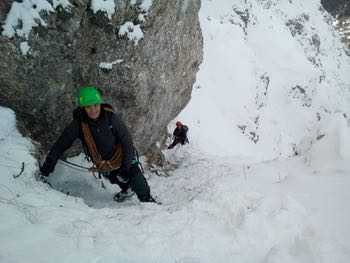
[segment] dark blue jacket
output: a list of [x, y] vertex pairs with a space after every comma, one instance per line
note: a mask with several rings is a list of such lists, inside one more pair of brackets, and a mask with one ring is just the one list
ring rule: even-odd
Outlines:
[[43, 165], [40, 170], [42, 174], [48, 176], [53, 171], [58, 160], [66, 150], [70, 147], [77, 138], [79, 138], [85, 147], [84, 137], [81, 128], [81, 121], [88, 123], [97, 148], [103, 160], [110, 160], [114, 153], [114, 146], [121, 143], [123, 156], [122, 165], [124, 169], [128, 170], [135, 158], [135, 151], [130, 134], [126, 126], [118, 115], [105, 109], [111, 106], [102, 103], [101, 108], [101, 112], [99, 118], [96, 120], [89, 119], [83, 108], [77, 108], [73, 113], [73, 120], [64, 130], [49, 152]]
[[174, 137], [178, 139], [185, 140], [187, 139], [187, 135], [188, 127], [185, 125], [180, 126], [182, 127], [176, 127], [174, 131], [173, 132]]

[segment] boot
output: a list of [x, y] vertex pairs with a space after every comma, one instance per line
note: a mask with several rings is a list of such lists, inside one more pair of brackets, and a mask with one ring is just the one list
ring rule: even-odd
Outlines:
[[156, 200], [150, 195], [147, 197], [139, 197], [139, 200], [142, 202], [155, 203], [161, 205], [159, 204], [163, 204], [162, 203]]
[[123, 190], [114, 195], [113, 200], [114, 198], [114, 201], [118, 202], [122, 202], [126, 200], [131, 198], [135, 193], [129, 188], [127, 190]]

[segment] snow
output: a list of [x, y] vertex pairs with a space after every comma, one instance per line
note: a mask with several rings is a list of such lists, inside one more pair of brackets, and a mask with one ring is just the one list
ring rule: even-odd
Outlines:
[[[261, 160], [292, 156], [295, 148], [305, 147], [305, 137], [310, 138], [307, 148], [316, 140], [318, 130], [332, 113], [339, 111], [349, 116], [349, 95], [348, 88], [350, 84], [350, 65], [349, 58], [344, 53], [343, 46], [333, 32], [333, 27], [327, 23], [318, 7], [318, 1], [293, 1], [293, 5], [286, 1], [269, 1], [274, 4], [268, 8], [260, 1], [233, 1], [224, 1], [219, 5], [210, 1], [203, 1], [200, 16], [201, 25], [205, 44], [204, 49], [204, 61], [197, 76], [197, 85], [201, 89], [195, 89], [189, 105], [180, 116], [185, 122], [190, 123], [194, 141], [205, 152], [221, 155], [244, 155]], [[298, 19], [307, 12], [309, 20], [303, 22], [303, 32], [293, 37], [287, 25], [288, 21]], [[238, 12], [233, 10], [248, 10], [251, 22], [246, 26]], [[319, 47], [312, 44], [312, 38], [315, 34], [320, 38]], [[303, 92], [296, 87], [302, 87]], [[232, 139], [221, 140], [228, 137]], [[258, 139], [257, 143], [251, 142]], [[328, 35], [334, 35], [331, 39]]]
[[337, 169], [345, 169], [347, 165], [350, 161], [350, 143], [349, 139], [350, 129], [343, 115], [339, 114], [335, 114], [329, 122], [326, 127], [322, 127], [321, 132], [324, 136], [319, 139], [314, 145], [311, 150], [308, 154], [309, 161], [312, 162], [314, 167], [318, 167], [318, 170], [325, 171], [330, 167], [327, 166], [332, 165], [330, 166], [336, 165]]
[[[53, 188], [35, 180], [37, 163], [30, 153], [34, 150], [31, 142], [17, 132], [14, 112], [6, 108], [0, 108], [0, 245], [0, 262], [255, 262], [296, 262], [300, 263], [321, 262], [350, 263], [350, 176], [350, 142], [349, 75], [350, 59], [345, 54], [338, 36], [327, 21], [327, 17], [319, 8], [319, 1], [255, 1], [223, 0], [219, 3], [212, 1], [203, 1], [199, 16], [204, 40], [204, 56], [190, 102], [176, 119], [189, 126], [190, 144], [163, 151], [168, 162], [164, 170], [154, 167], [146, 167], [146, 175], [154, 196], [162, 201], [162, 205], [139, 203], [136, 198], [121, 204], [112, 201], [112, 196], [118, 189], [104, 180], [105, 190], [101, 186], [101, 181], [82, 170], [71, 168], [59, 162], [49, 181]], [[302, 23], [303, 30], [293, 36], [287, 22], [296, 19]], [[82, 155], [70, 161], [89, 167]], [[245, 23], [240, 10], [249, 12], [249, 22]], [[25, 162], [24, 173], [17, 178], [12, 177], [20, 172], [21, 162]], [[318, 34], [319, 46], [312, 41], [314, 34]], [[170, 132], [174, 127], [175, 119], [168, 127]], [[114, 61], [104, 63], [113, 66]]]
[[[48, 26], [43, 18], [44, 13], [50, 13], [55, 12], [55, 9], [60, 6], [66, 10], [70, 10], [72, 4], [67, 0], [55, 0], [51, 1], [45, 0], [24, 0], [20, 2], [16, 1], [12, 3], [11, 8], [6, 18], [3, 28], [2, 35], [11, 38], [16, 36], [28, 40], [31, 31], [33, 27], [42, 26]], [[133, 22], [126, 22], [120, 26], [119, 33], [120, 36], [126, 35], [129, 40], [134, 41], [135, 46], [145, 36], [141, 28], [140, 24], [134, 26]], [[95, 15], [98, 11], [105, 13], [110, 20], [115, 12], [116, 5], [114, 0], [91, 0], [91, 5], [90, 7]], [[148, 13], [152, 5], [152, 0], [146, 0], [141, 2], [131, 1], [133, 5], [138, 4], [140, 8], [141, 12], [138, 16], [138, 20], [142, 23], [146, 21], [145, 17]], [[22, 50], [29, 48], [21, 48], [22, 54], [24, 55], [28, 54]]]
[[[115, 12], [116, 5], [114, 0], [92, 0], [91, 3], [91, 8], [95, 14], [99, 11], [106, 12], [110, 20]], [[140, 9], [144, 12], [147, 13], [151, 7], [153, 1], [151, 0], [147, 0], [139, 1], [133, 0], [129, 2], [131, 3], [129, 4], [134, 5], [139, 4]], [[139, 18], [141, 19], [144, 17], [143, 16]], [[138, 20], [142, 22], [143, 22], [143, 20]]]
[[12, 3], [11, 9], [7, 15], [5, 22], [3, 26], [3, 30], [2, 35], [10, 38], [16, 36], [28, 39], [30, 33], [33, 27], [39, 26], [39, 25], [43, 26], [47, 25], [41, 16], [43, 12], [49, 13], [54, 11], [59, 5], [68, 10], [72, 6], [68, 0], [53, 0], [52, 4], [45, 0], [24, 0], [20, 2], [16, 1]]
[[110, 20], [115, 12], [115, 4], [114, 0], [92, 0], [91, 3], [91, 8], [95, 14], [99, 11], [105, 12]]
[[[146, 173], [154, 193], [163, 201], [163, 205], [141, 204], [135, 199], [122, 204], [115, 203], [110, 199], [116, 189], [105, 181], [106, 189], [102, 189], [99, 182], [87, 173], [59, 164], [50, 179], [51, 185], [62, 192], [56, 191], [44, 184], [36, 182], [33, 177], [36, 163], [29, 153], [31, 144], [16, 132], [14, 113], [1, 107], [1, 118], [7, 125], [1, 129], [2, 151], [0, 158], [1, 165], [0, 198], [1, 220], [0, 237], [2, 261], [7, 262], [53, 262], [71, 261], [80, 262], [120, 262], [223, 262], [229, 258], [234, 262], [345, 262], [349, 260], [347, 252], [349, 246], [349, 212], [344, 206], [350, 199], [350, 194], [347, 190], [349, 179], [345, 171], [330, 170], [331, 174], [323, 173], [315, 174], [311, 168], [306, 167], [302, 159], [294, 159], [264, 163], [251, 163], [247, 160], [203, 155], [190, 145], [166, 152], [168, 158], [177, 168], [167, 177], [158, 177], [148, 171]], [[11, 175], [18, 172], [20, 161], [26, 161], [25, 173], [16, 179]], [[71, 160], [86, 166], [82, 158], [78, 157]], [[14, 168], [3, 167], [4, 162]]]
[[153, 1], [154, 0], [140, 0], [142, 1], [135, 0], [131, 0], [130, 3], [131, 5], [135, 5], [138, 4], [142, 10], [143, 11], [147, 13], [150, 9], [152, 7]]
[[147, 20], [146, 19], [144, 14], [139, 14], [138, 17], [138, 22], [139, 20], [142, 24], [143, 23]]
[[121, 59], [116, 60], [111, 62], [101, 62], [99, 65], [100, 68], [103, 69], [111, 70], [113, 67], [113, 65], [122, 63], [124, 61]]
[[68, 1], [70, 0], [53, 0], [53, 6], [55, 9], [60, 6], [64, 8], [65, 9], [67, 9], [71, 7], [72, 6], [70, 2]]
[[31, 28], [41, 25], [46, 26], [46, 22], [41, 18], [40, 13], [43, 12], [52, 12], [54, 11], [50, 3], [45, 0], [23, 0], [23, 2], [13, 2], [13, 3], [5, 21], [2, 34], [3, 36], [12, 37], [16, 35], [23, 38], [28, 39], [30, 31], [33, 29]]
[[24, 41], [20, 43], [20, 47], [22, 55], [26, 55], [28, 54], [30, 50], [30, 45], [29, 47], [28, 41]]
[[153, 0], [143, 0], [140, 6], [141, 7], [143, 11], [148, 12], [152, 6], [153, 2]]
[[123, 36], [126, 35], [129, 40], [134, 42], [134, 45], [138, 45], [138, 43], [144, 36], [143, 32], [140, 26], [141, 25], [136, 25], [132, 22], [128, 21], [126, 22], [120, 26], [119, 32], [119, 36]]

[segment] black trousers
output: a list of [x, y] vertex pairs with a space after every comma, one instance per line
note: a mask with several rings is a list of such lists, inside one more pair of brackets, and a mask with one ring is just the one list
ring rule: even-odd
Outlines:
[[171, 145], [168, 146], [168, 149], [172, 149], [173, 148], [179, 143], [181, 143], [183, 146], [184, 144], [189, 142], [187, 138], [185, 138], [175, 137], [175, 138]]
[[118, 184], [122, 191], [125, 191], [130, 188], [135, 192], [138, 198], [142, 202], [148, 202], [151, 198], [150, 192], [150, 188], [141, 170], [137, 164], [133, 164], [128, 172], [122, 168], [112, 171], [108, 173], [104, 173], [102, 174], [105, 178], [109, 180], [111, 184]]

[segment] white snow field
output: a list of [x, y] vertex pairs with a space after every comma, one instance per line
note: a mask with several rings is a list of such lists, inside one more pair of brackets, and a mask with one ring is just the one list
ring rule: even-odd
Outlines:
[[[224, 0], [216, 1], [202, 0], [200, 19], [204, 40], [204, 59], [200, 69], [190, 102], [177, 118], [189, 126], [190, 144], [163, 151], [168, 162], [166, 170], [146, 169], [146, 173], [153, 195], [162, 201], [162, 205], [139, 203], [136, 197], [122, 204], [112, 201], [112, 196], [118, 189], [105, 181], [106, 190], [101, 187], [101, 182], [88, 173], [59, 164], [49, 179], [53, 188], [34, 179], [38, 164], [31, 154], [35, 147], [19, 134], [15, 125], [15, 114], [8, 108], [0, 108], [0, 263], [29, 262], [112, 262], [152, 262], [197, 263], [201, 262], [280, 263], [299, 262], [350, 263], [350, 59], [346, 56], [338, 34], [333, 30], [331, 18], [322, 10], [319, 1], [285, 0]], [[70, 161], [87, 166], [81, 155]], [[13, 177], [20, 172], [22, 161], [26, 164], [24, 171], [18, 178]], [[175, 126], [172, 122], [169, 126], [170, 133]]]

